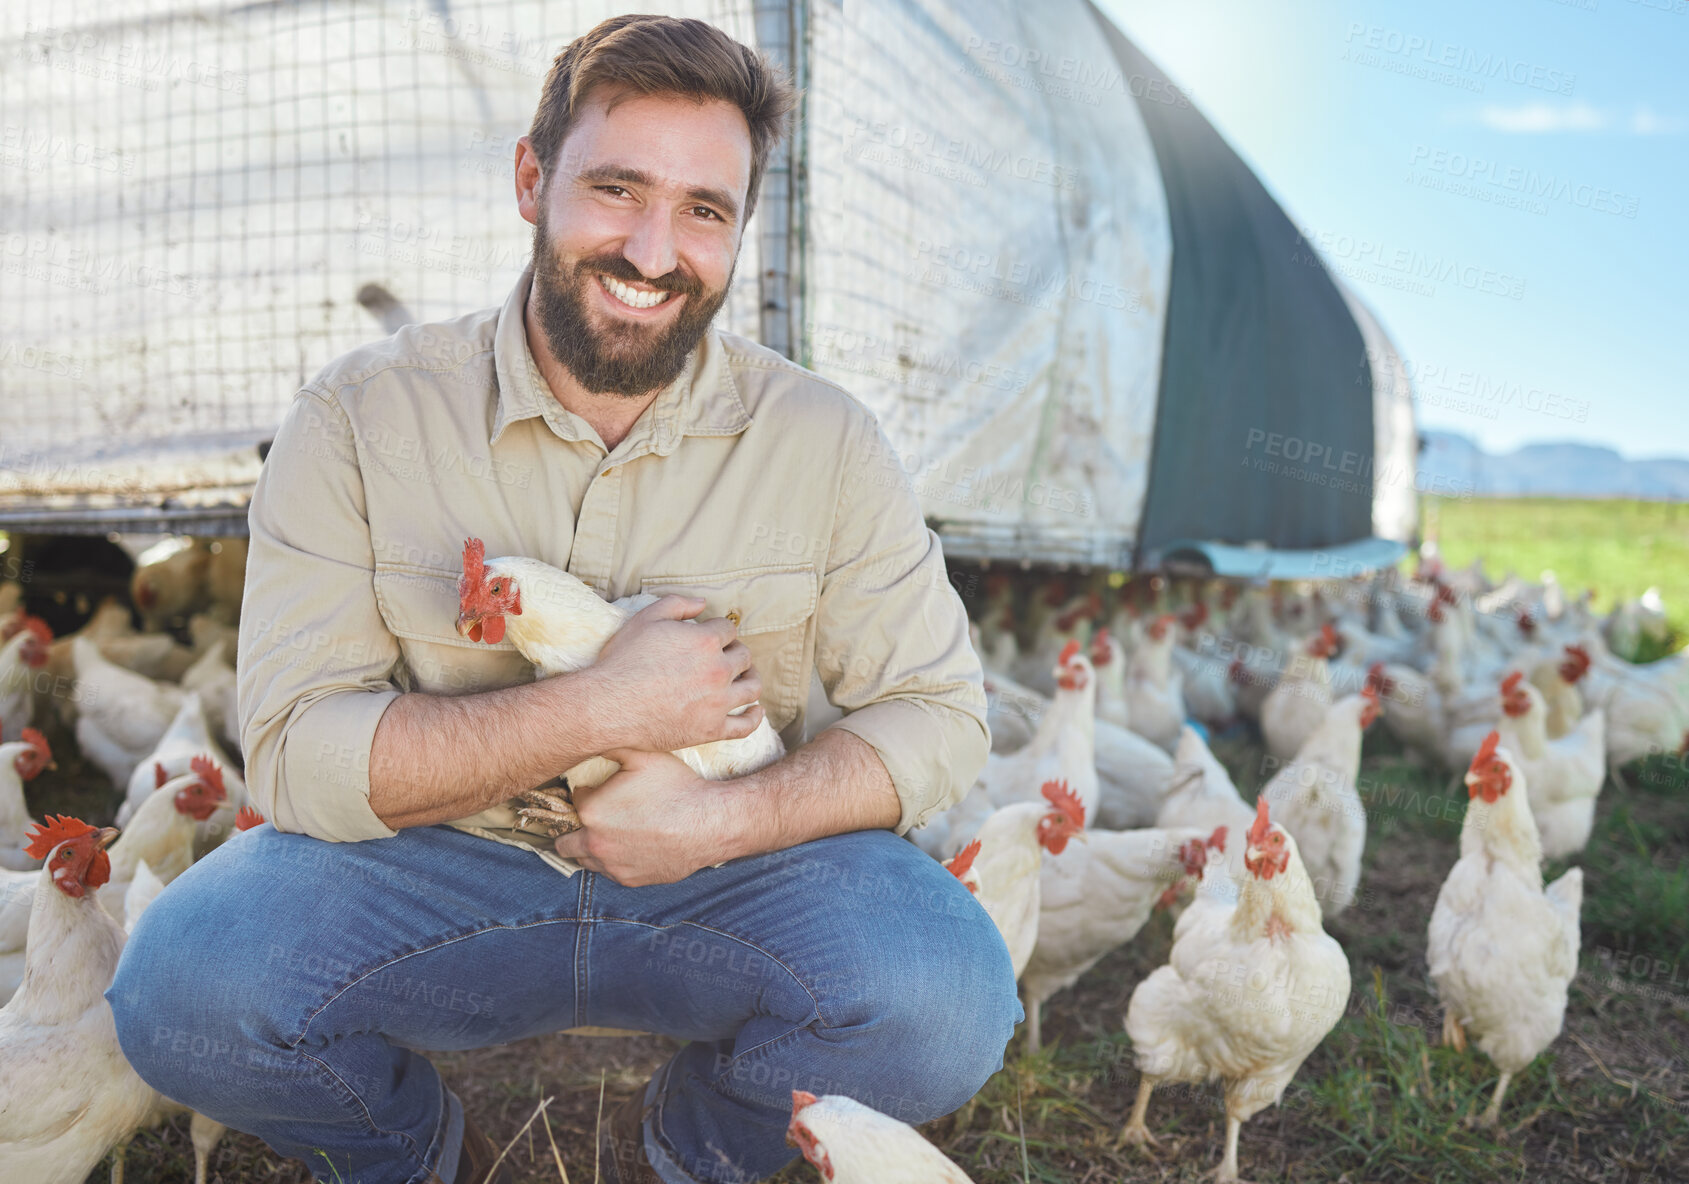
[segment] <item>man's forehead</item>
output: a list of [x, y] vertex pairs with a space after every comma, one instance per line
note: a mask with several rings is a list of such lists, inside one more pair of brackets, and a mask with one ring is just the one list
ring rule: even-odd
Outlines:
[[748, 182], [751, 159], [750, 131], [741, 110], [724, 100], [663, 93], [645, 94], [625, 88], [597, 87], [584, 98], [560, 149], [560, 171], [581, 176], [619, 170], [627, 180], [688, 196], [699, 188], [743, 192]]

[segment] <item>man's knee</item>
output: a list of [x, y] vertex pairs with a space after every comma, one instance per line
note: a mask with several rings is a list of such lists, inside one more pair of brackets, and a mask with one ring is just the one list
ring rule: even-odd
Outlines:
[[972, 1097], [1001, 1066], [1003, 1051], [1022, 1017], [1009, 951], [984, 909], [954, 878], [910, 845], [920, 860], [900, 877], [907, 887], [903, 910], [892, 924], [855, 926], [848, 963], [833, 985], [832, 1002], [871, 1044], [875, 1056], [886, 1064], [921, 1065], [920, 1073], [897, 1075], [910, 1086], [900, 1119], [917, 1123], [954, 1111]]

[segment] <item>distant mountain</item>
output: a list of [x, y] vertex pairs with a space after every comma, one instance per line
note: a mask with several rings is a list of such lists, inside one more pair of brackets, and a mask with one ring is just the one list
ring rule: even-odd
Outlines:
[[1421, 433], [1425, 445], [1419, 457], [1420, 488], [1429, 492], [1470, 493], [1481, 496], [1553, 496], [1575, 498], [1622, 497], [1665, 500], [1689, 500], [1689, 459], [1669, 457], [1629, 460], [1613, 449], [1572, 442], [1535, 443], [1504, 454], [1490, 454], [1467, 436], [1427, 429]]

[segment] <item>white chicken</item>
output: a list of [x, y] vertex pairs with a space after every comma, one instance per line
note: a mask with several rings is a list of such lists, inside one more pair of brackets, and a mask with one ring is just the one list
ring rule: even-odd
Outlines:
[[[485, 558], [482, 540], [471, 538], [465, 541], [457, 631], [472, 641], [495, 644], [506, 635], [542, 679], [590, 667], [610, 638], [634, 615], [661, 597], [641, 593], [608, 603], [576, 576], [537, 560], [519, 557]], [[744, 739], [716, 741], [674, 753], [704, 779], [725, 780], [761, 769], [784, 755], [785, 746], [766, 718]], [[579, 829], [580, 821], [567, 792], [599, 785], [620, 767], [613, 761], [598, 755], [565, 772], [569, 790], [561, 794], [535, 788], [519, 796], [527, 803], [515, 813], [525, 823], [541, 826], [556, 835]]]
[[1583, 870], [1574, 867], [1544, 889], [1541, 872], [1542, 850], [1528, 801], [1529, 781], [1494, 731], [1484, 740], [1465, 777], [1470, 798], [1460, 838], [1460, 856], [1441, 888], [1429, 923], [1427, 957], [1430, 973], [1445, 1008], [1444, 1043], [1463, 1050], [1469, 1033], [1501, 1071], [1495, 1092], [1479, 1123], [1494, 1126], [1508, 1083], [1557, 1037], [1563, 1025], [1568, 986], [1578, 969]]
[[1130, 728], [1130, 717], [1126, 691], [1127, 659], [1124, 647], [1106, 627], [1100, 627], [1092, 635], [1090, 646], [1090, 660], [1097, 678], [1096, 715], [1098, 719], [1122, 728]]
[[124, 898], [143, 860], [162, 883], [169, 884], [192, 864], [197, 824], [208, 821], [227, 798], [221, 770], [205, 755], [193, 757], [189, 772], [168, 780], [141, 803], [111, 850], [111, 881], [99, 894], [102, 902], [120, 922], [124, 919]]
[[54, 767], [50, 746], [41, 732], [33, 728], [24, 728], [20, 740], [0, 745], [0, 868], [15, 870], [33, 870], [35, 863], [23, 850], [27, 842], [27, 833], [33, 822], [28, 813], [23, 783], [32, 780], [44, 770]]
[[968, 1176], [913, 1128], [843, 1095], [818, 1096], [795, 1089], [792, 1096], [793, 1112], [786, 1138], [829, 1184], [973, 1184]]
[[36, 675], [47, 662], [52, 633], [44, 621], [37, 617], [25, 615], [13, 618], [15, 630], [0, 645], [0, 739], [18, 739], [23, 729], [33, 722]]
[[1592, 831], [1596, 802], [1606, 777], [1605, 714], [1599, 707], [1583, 718], [1568, 735], [1553, 741], [1546, 736], [1547, 708], [1541, 692], [1515, 671], [1502, 682], [1502, 718], [1497, 732], [1515, 767], [1523, 773], [1543, 855], [1555, 859], [1584, 849]]
[[1304, 648], [1302, 652], [1290, 659], [1276, 684], [1266, 696], [1260, 710], [1260, 725], [1269, 753], [1281, 760], [1291, 760], [1321, 724], [1332, 701], [1331, 679], [1328, 661], [1336, 653], [1339, 642], [1334, 628], [1327, 624]]
[[1177, 618], [1171, 614], [1161, 614], [1148, 625], [1128, 661], [1125, 684], [1126, 709], [1130, 728], [1168, 753], [1173, 751], [1186, 718], [1181, 675], [1173, 665], [1172, 652], [1175, 641], [1173, 626]]
[[1342, 1017], [1350, 994], [1349, 963], [1339, 943], [1323, 931], [1318, 903], [1290, 832], [1270, 822], [1266, 798], [1261, 798], [1246, 840], [1245, 873], [1234, 880], [1217, 861], [1204, 870], [1196, 901], [1178, 920], [1168, 964], [1156, 970], [1134, 989], [1125, 1022], [1142, 1076], [1132, 1115], [1120, 1138], [1127, 1143], [1156, 1142], [1144, 1124], [1152, 1090], [1162, 1081], [1198, 1082], [1223, 1079], [1227, 1122], [1225, 1151], [1216, 1179], [1238, 1180], [1238, 1140], [1242, 1123], [1280, 1098], [1300, 1066]]
[[1095, 723], [1092, 737], [1093, 755], [1098, 785], [1098, 801], [1094, 821], [1096, 826], [1114, 830], [1153, 825], [1173, 772], [1173, 761], [1162, 748], [1135, 732], [1098, 719]]
[[1586, 648], [1576, 645], [1567, 645], [1562, 660], [1544, 659], [1530, 671], [1531, 682], [1542, 693], [1547, 709], [1546, 732], [1549, 739], [1558, 739], [1573, 730], [1585, 714], [1584, 700], [1578, 685], [1590, 668], [1591, 658]]
[[239, 722], [236, 684], [236, 672], [227, 657], [233, 645], [225, 639], [219, 639], [211, 644], [182, 676], [181, 685], [184, 690], [196, 692], [200, 695], [208, 726], [235, 751], [240, 750]]
[[78, 708], [75, 734], [82, 753], [104, 770], [116, 788], [127, 787], [136, 767], [152, 752], [181, 708], [185, 693], [179, 686], [152, 681], [105, 659], [96, 643], [80, 635], [74, 639], [72, 649], [76, 680], [75, 695]]
[[1261, 791], [1281, 825], [1296, 838], [1303, 865], [1326, 917], [1335, 917], [1353, 903], [1360, 876], [1366, 836], [1366, 813], [1357, 786], [1363, 732], [1380, 713], [1377, 686], [1369, 686], [1362, 694], [1346, 696], [1328, 708], [1321, 726], [1310, 736], [1294, 760], [1281, 767]]
[[[1095, 818], [1099, 790], [1095, 750], [1097, 723], [1095, 716], [1096, 682], [1091, 664], [1080, 652], [1080, 643], [1072, 640], [1063, 647], [1052, 672], [1056, 683], [1056, 697], [1040, 722], [1032, 740], [1025, 747], [1007, 755], [990, 755], [977, 781], [993, 805], [999, 807], [1019, 801], [1041, 802], [1040, 786], [1051, 780], [1065, 781], [1084, 806], [1086, 819]], [[959, 836], [964, 843], [972, 835]]]
[[1027, 1021], [1027, 1049], [1035, 1053], [1041, 1046], [1041, 1008], [1044, 1001], [1074, 983], [1109, 952], [1135, 938], [1158, 903], [1166, 903], [1168, 890], [1201, 865], [1190, 844], [1214, 837], [1192, 828], [1163, 829], [1148, 828], [1127, 831], [1085, 830], [1082, 840], [1060, 853], [1045, 856], [1041, 873], [1041, 903], [1036, 944], [1020, 978]]
[[159, 1095], [132, 1070], [118, 1044], [114, 1020], [103, 993], [110, 986], [124, 942], [124, 931], [94, 899], [110, 871], [106, 848], [118, 832], [59, 816], [39, 827], [29, 850], [47, 863], [37, 877], [28, 926], [32, 936], [20, 987], [0, 1013], [0, 1179], [33, 1184], [81, 1184], [111, 1149], [121, 1146], [147, 1118]]
[[[1255, 817], [1255, 809], [1243, 801], [1226, 769], [1214, 756], [1198, 732], [1189, 726], [1182, 731], [1174, 762], [1174, 770], [1169, 789], [1154, 824], [1162, 828], [1188, 827], [1210, 832], [1222, 829], [1233, 837], [1246, 834]], [[1230, 847], [1230, 859], [1235, 874], [1241, 874], [1244, 843], [1235, 840]]]
[[211, 733], [199, 693], [190, 690], [185, 696], [170, 726], [144, 761], [137, 765], [129, 780], [124, 801], [117, 812], [116, 820], [118, 827], [126, 827], [141, 803], [168, 781], [191, 771], [195, 757], [207, 757], [221, 775], [226, 794], [224, 809], [232, 821], [233, 813], [248, 802], [245, 783]]
[[1060, 855], [1070, 838], [1083, 838], [1084, 818], [1079, 804], [1064, 784], [1050, 781], [1041, 788], [1047, 803], [1019, 802], [999, 809], [987, 818], [974, 839], [945, 865], [971, 889], [1005, 940], [1017, 980], [1024, 969], [1036, 943], [1041, 901], [1041, 870], [1044, 852]]

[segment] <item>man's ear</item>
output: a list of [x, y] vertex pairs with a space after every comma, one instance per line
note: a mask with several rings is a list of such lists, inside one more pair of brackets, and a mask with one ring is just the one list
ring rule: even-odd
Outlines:
[[531, 224], [537, 224], [539, 204], [543, 199], [543, 185], [544, 177], [539, 158], [528, 136], [523, 134], [516, 143], [514, 162], [514, 183], [519, 212], [523, 218]]

